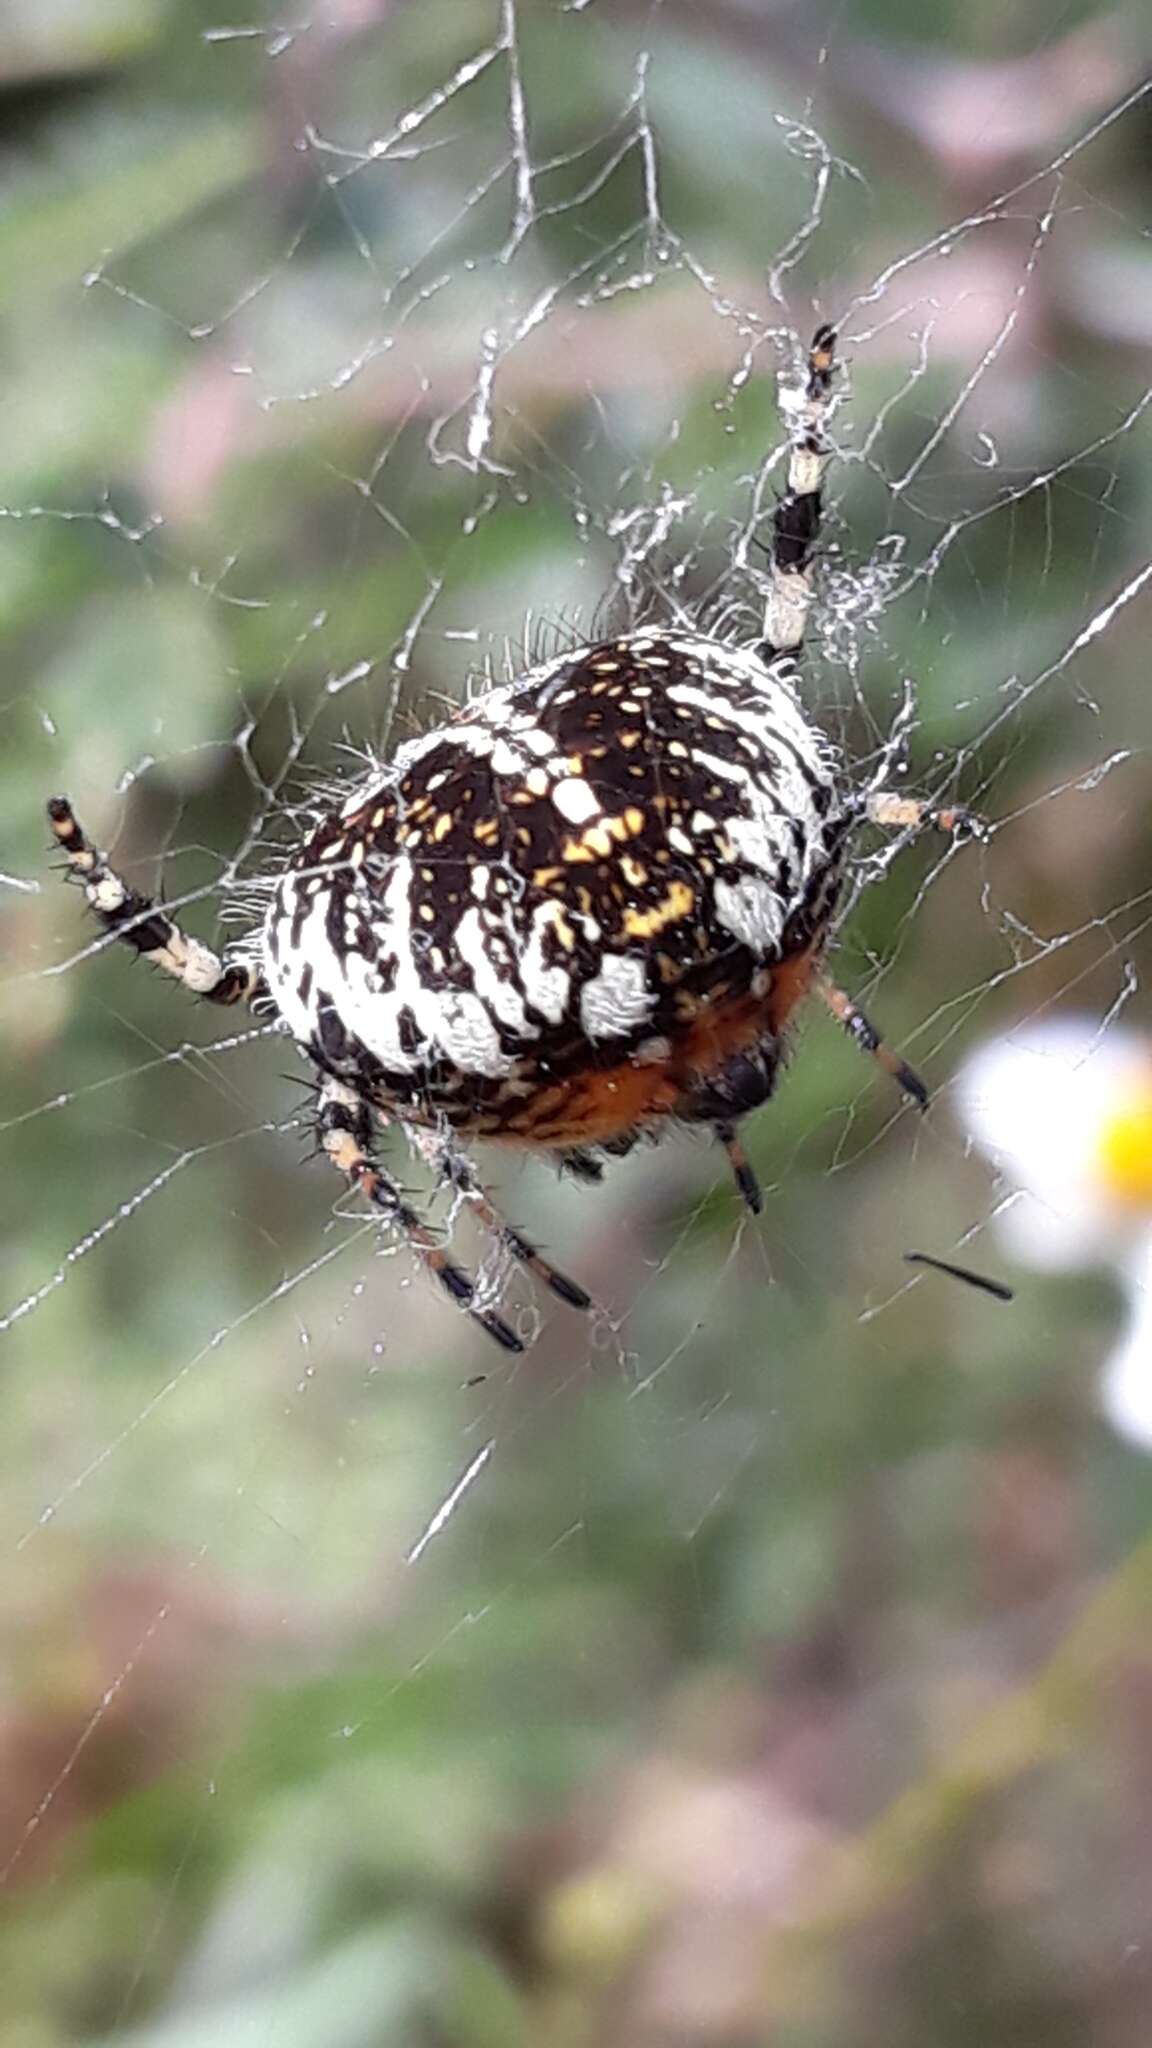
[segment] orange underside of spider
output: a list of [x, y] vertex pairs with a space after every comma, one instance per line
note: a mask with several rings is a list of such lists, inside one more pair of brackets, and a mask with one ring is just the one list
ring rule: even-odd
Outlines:
[[606, 1143], [641, 1126], [676, 1116], [686, 1095], [721, 1069], [733, 1055], [783, 1033], [792, 1014], [811, 987], [823, 950], [820, 942], [776, 965], [767, 988], [760, 996], [747, 992], [714, 1002], [681, 1033], [669, 1039], [667, 1056], [649, 1064], [629, 1061], [572, 1075], [557, 1085], [540, 1089], [514, 1118], [504, 1120], [499, 1130], [483, 1133], [496, 1141], [553, 1150]]

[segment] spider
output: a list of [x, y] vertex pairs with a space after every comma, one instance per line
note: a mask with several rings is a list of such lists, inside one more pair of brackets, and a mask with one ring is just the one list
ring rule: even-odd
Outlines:
[[227, 960], [183, 932], [165, 907], [129, 888], [85, 834], [64, 795], [47, 804], [54, 835], [102, 928], [210, 1003], [269, 1003], [319, 1074], [316, 1121], [320, 1149], [352, 1186], [401, 1233], [448, 1293], [507, 1351], [524, 1348], [374, 1155], [374, 1132], [393, 1123], [518, 1261], [572, 1309], [587, 1309], [591, 1298], [498, 1214], [463, 1148], [478, 1138], [545, 1152], [580, 1179], [600, 1179], [604, 1160], [678, 1124], [710, 1126], [728, 1156], [742, 1199], [756, 1213], [761, 1197], [738, 1127], [773, 1094], [793, 1011], [811, 989], [922, 1108], [926, 1089], [822, 968], [852, 832], [863, 822], [910, 830], [929, 823], [954, 833], [979, 829], [968, 813], [850, 788], [837, 753], [804, 712], [797, 682], [820, 528], [837, 335], [819, 327], [789, 411], [788, 483], [772, 514], [764, 637], [751, 646], [655, 624], [570, 650], [485, 693], [364, 777], [313, 829], [275, 880], [262, 932]]

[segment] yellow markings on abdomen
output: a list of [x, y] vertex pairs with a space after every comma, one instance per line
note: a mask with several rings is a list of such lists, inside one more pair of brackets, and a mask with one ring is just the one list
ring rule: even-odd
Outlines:
[[683, 921], [694, 910], [696, 899], [695, 892], [685, 881], [677, 879], [671, 883], [665, 896], [660, 903], [647, 910], [632, 909], [625, 912], [622, 921], [624, 932], [628, 937], [646, 939], [655, 936], [669, 925]]

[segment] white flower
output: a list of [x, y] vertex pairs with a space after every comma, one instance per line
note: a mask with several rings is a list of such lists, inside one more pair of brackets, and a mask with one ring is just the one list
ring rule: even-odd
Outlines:
[[1074, 1016], [1026, 1024], [978, 1049], [960, 1069], [955, 1085], [957, 1113], [963, 1126], [1016, 1191], [997, 1214], [997, 1224], [1009, 1252], [1023, 1263], [1051, 1272], [1106, 1263], [1118, 1273], [1129, 1299], [1129, 1323], [1105, 1371], [1102, 1403], [1115, 1428], [1152, 1448], [1152, 1040], [1129, 1030]]

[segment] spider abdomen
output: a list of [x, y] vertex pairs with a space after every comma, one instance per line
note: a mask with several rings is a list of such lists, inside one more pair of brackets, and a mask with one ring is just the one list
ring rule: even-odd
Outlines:
[[388, 769], [323, 821], [280, 880], [264, 932], [264, 973], [282, 1016], [318, 1064], [406, 1117], [547, 1146], [602, 1142], [657, 1118], [688, 1114], [707, 1077], [745, 1049], [767, 1046], [769, 1056], [819, 957], [835, 901], [847, 822], [830, 747], [800, 709], [784, 664], [695, 635], [650, 629], [576, 650], [472, 702], [449, 723], [402, 747]]

